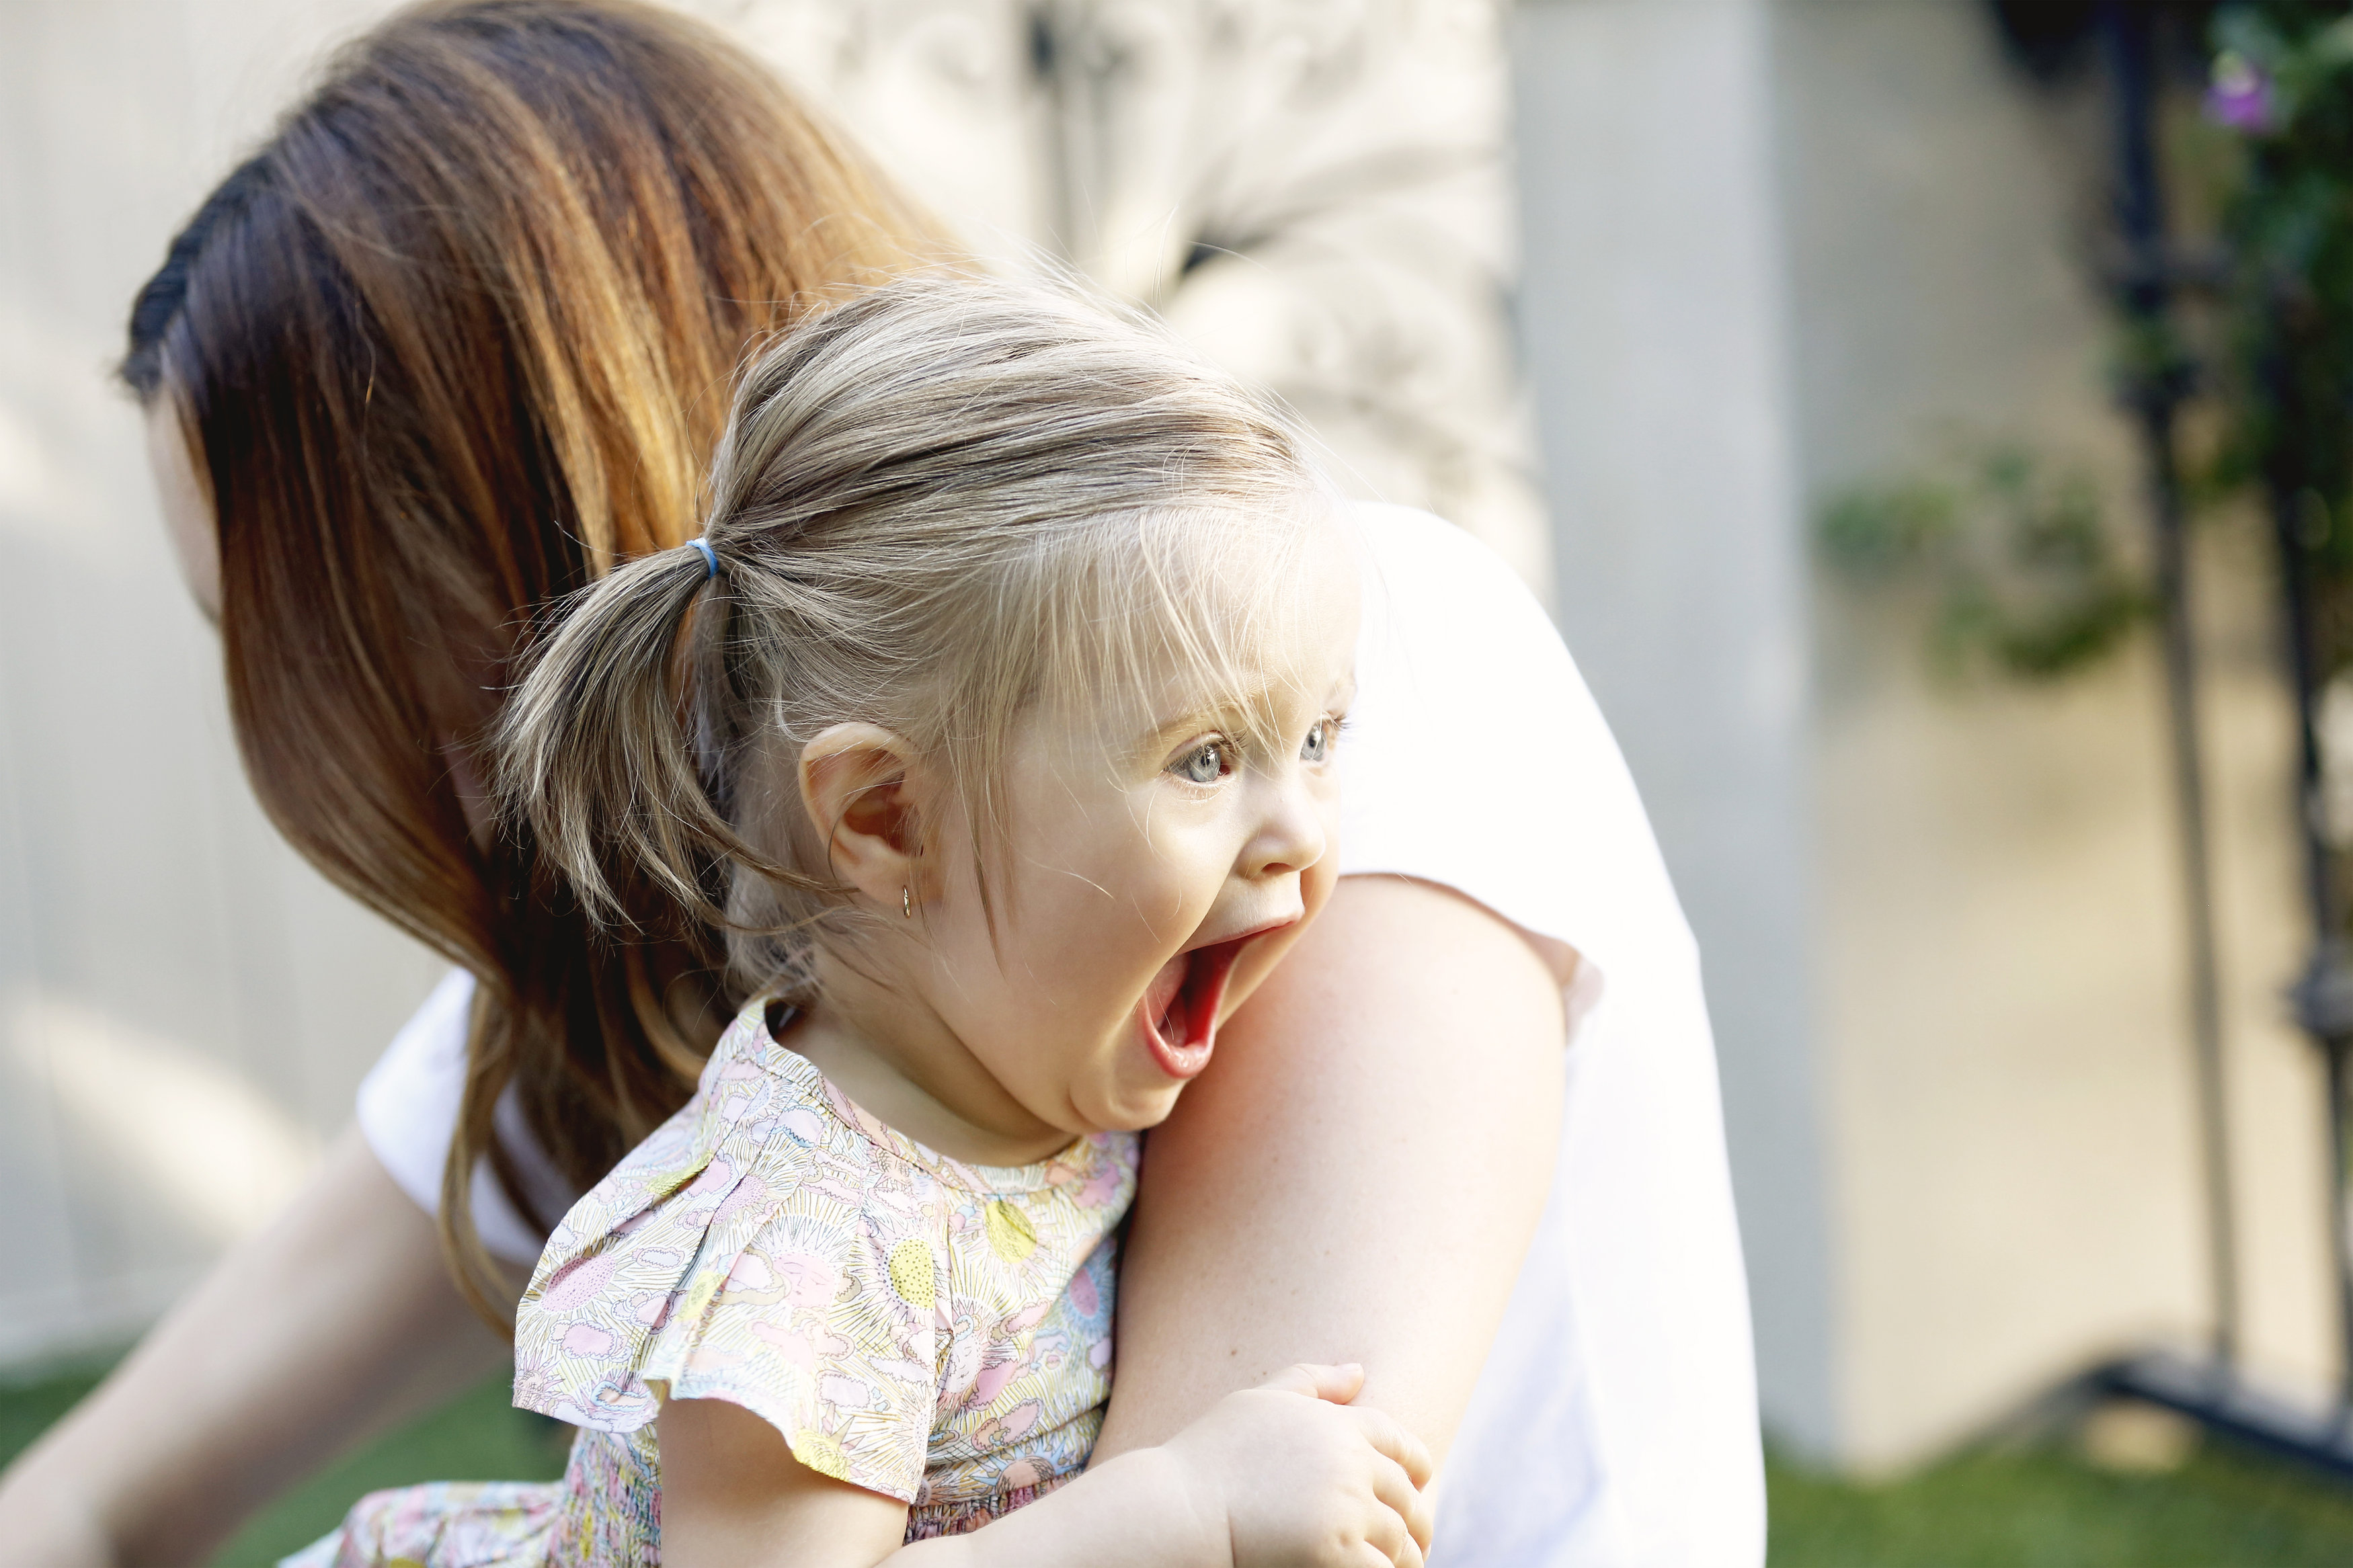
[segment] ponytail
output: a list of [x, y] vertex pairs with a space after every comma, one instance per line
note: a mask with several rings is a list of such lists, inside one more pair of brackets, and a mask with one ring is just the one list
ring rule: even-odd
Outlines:
[[673, 933], [645, 930], [649, 900], [623, 890], [650, 889], [680, 926], [726, 927], [730, 868], [739, 866], [791, 884], [815, 884], [754, 849], [731, 822], [726, 755], [734, 742], [723, 701], [712, 701], [711, 684], [726, 679], [722, 658], [694, 657], [697, 647], [723, 647], [730, 612], [717, 555], [705, 539], [624, 564], [578, 596], [503, 710], [496, 732], [496, 787], [509, 817], [526, 828], [543, 858], [598, 924], [632, 939]]

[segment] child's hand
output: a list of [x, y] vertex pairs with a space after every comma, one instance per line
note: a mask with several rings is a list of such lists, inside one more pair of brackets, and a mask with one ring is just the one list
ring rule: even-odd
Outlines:
[[1165, 1446], [1200, 1483], [1204, 1507], [1221, 1509], [1235, 1568], [1420, 1568], [1430, 1540], [1433, 1510], [1423, 1490], [1433, 1470], [1424, 1445], [1383, 1411], [1349, 1405], [1365, 1382], [1362, 1366], [1300, 1365], [1290, 1367], [1256, 1388], [1229, 1395]]

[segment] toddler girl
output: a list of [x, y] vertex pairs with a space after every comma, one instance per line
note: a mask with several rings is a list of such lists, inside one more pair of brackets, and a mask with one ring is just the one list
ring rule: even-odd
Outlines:
[[913, 279], [867, 292], [795, 328], [746, 373], [717, 467], [704, 537], [614, 571], [572, 610], [505, 710], [498, 791], [544, 848], [554, 895], [617, 912], [621, 888], [649, 889], [731, 932], [724, 962], [746, 1005], [702, 1068], [696, 1097], [573, 1207], [553, 1236], [517, 1316], [515, 1402], [582, 1427], [561, 1482], [423, 1487], [372, 1497], [299, 1562], [872, 1564], [895, 1552], [1021, 1563], [1418, 1563], [1428, 1534], [1425, 1453], [1377, 1412], [1352, 1407], [1356, 1368], [1303, 1368], [1226, 1401], [1163, 1447], [1128, 1454], [1081, 1478], [1108, 1394], [1117, 1229], [1133, 1191], [1138, 1139], [1210, 1059], [1218, 1025], [1269, 972], [1332, 887], [1333, 748], [1353, 684], [1356, 570], [1293, 434], [1235, 386], [1155, 337], [1058, 298], [967, 279]]

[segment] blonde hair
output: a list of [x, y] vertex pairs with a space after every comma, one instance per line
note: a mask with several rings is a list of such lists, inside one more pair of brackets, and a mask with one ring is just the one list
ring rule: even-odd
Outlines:
[[998, 777], [1015, 726], [1040, 707], [1151, 702], [1148, 681], [1173, 667], [1189, 685], [1185, 699], [1254, 723], [1250, 680], [1289, 616], [1296, 558], [1326, 495], [1294, 429], [1271, 408], [1159, 333], [1060, 292], [937, 273], [869, 289], [789, 331], [744, 374], [713, 471], [705, 553], [692, 543], [624, 565], [578, 598], [506, 708], [500, 736], [500, 792], [593, 916], [626, 927], [639, 918], [616, 889], [651, 883], [668, 892], [679, 924], [712, 923], [729, 931], [731, 969], [744, 990], [803, 978], [812, 942], [842, 929], [846, 892], [824, 869], [823, 833], [803, 820], [792, 778], [801, 745], [829, 724], [860, 720], [888, 729], [946, 773], [985, 861], [1007, 826]]

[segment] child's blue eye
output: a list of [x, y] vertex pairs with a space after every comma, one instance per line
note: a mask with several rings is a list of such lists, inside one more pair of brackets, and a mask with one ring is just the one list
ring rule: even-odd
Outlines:
[[1224, 742], [1213, 741], [1206, 742], [1177, 760], [1169, 770], [1189, 782], [1204, 785], [1217, 783], [1231, 770]]
[[1300, 752], [1301, 759], [1311, 763], [1324, 762], [1329, 759], [1336, 734], [1337, 725], [1333, 720], [1325, 719], [1317, 722], [1309, 732]]

